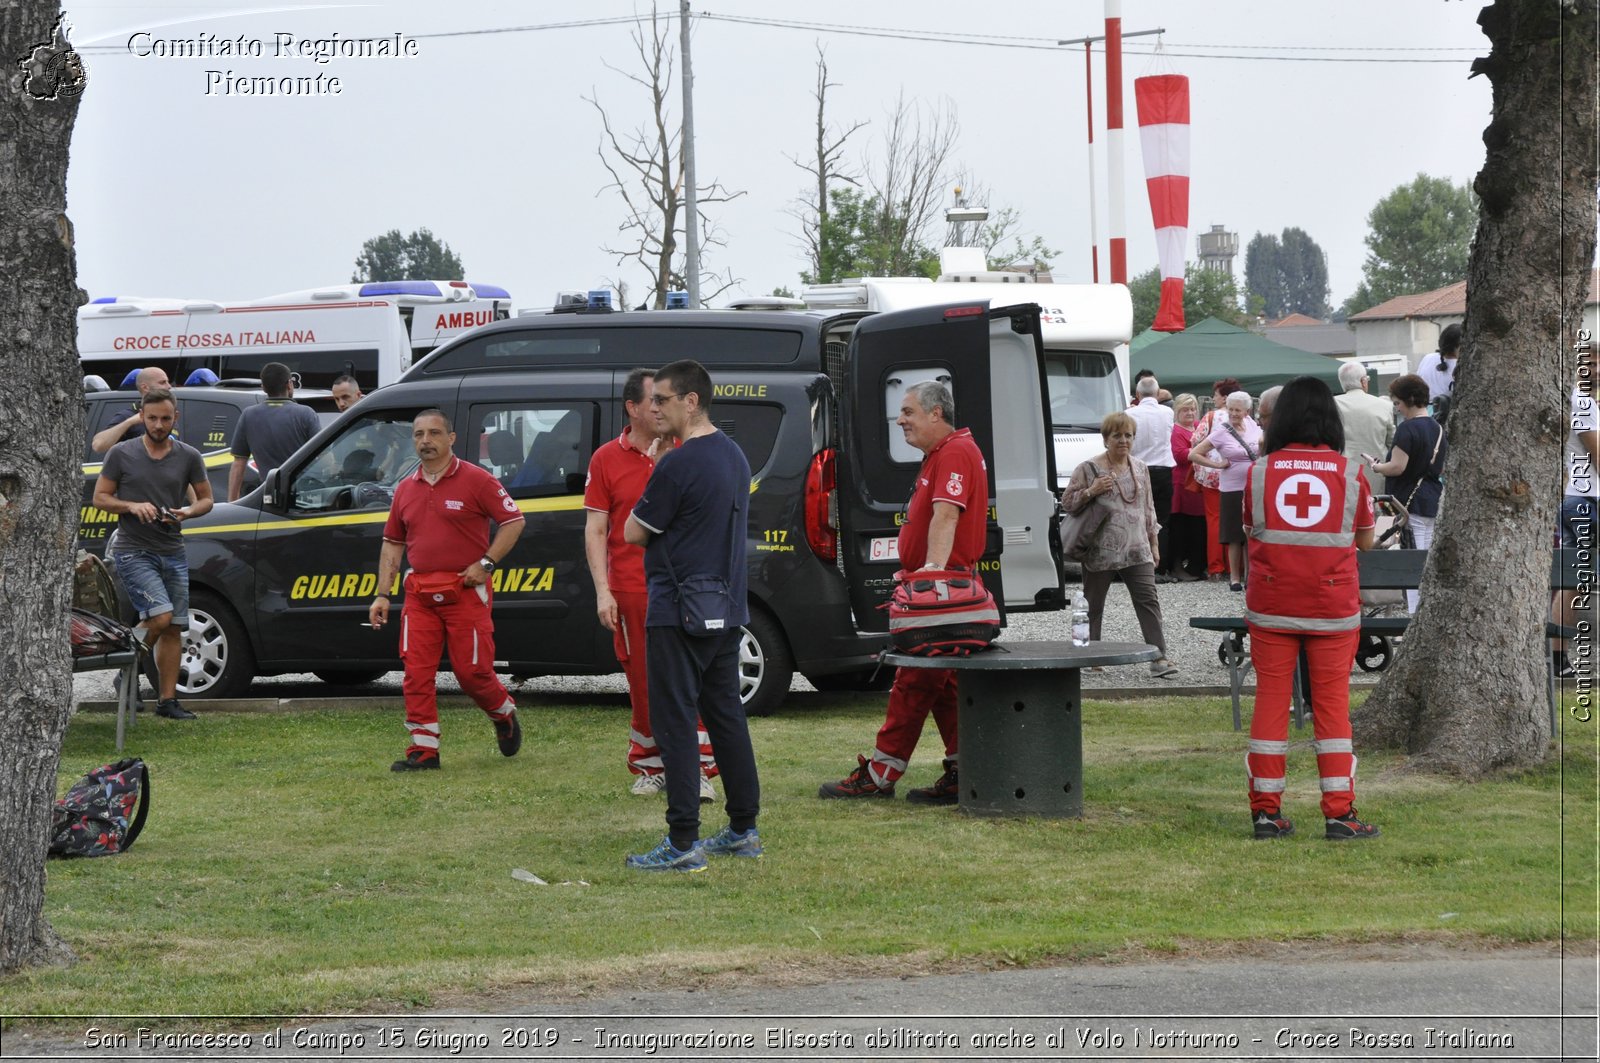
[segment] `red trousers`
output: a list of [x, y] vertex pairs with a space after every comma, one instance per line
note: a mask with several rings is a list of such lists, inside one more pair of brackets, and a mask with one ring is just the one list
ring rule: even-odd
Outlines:
[[[661, 756], [650, 726], [645, 624], [648, 602], [648, 592], [612, 591], [618, 607], [619, 623], [613, 637], [615, 655], [627, 678], [631, 710], [630, 736], [627, 759], [629, 769], [633, 774], [652, 775], [663, 771]], [[709, 779], [719, 775], [709, 737], [702, 724], [696, 720], [702, 774]]]
[[1285, 789], [1285, 767], [1294, 669], [1302, 646], [1307, 654], [1313, 708], [1314, 746], [1320, 779], [1322, 811], [1327, 819], [1342, 816], [1352, 811], [1356, 758], [1353, 753], [1349, 712], [1350, 675], [1359, 641], [1359, 631], [1320, 633], [1267, 630], [1249, 625], [1251, 657], [1257, 674], [1257, 691], [1251, 725], [1247, 766], [1251, 812], [1280, 809]]
[[869, 766], [873, 780], [880, 786], [892, 784], [905, 773], [910, 758], [920, 738], [928, 715], [932, 714], [945, 747], [946, 759], [957, 759], [958, 732], [957, 723], [957, 676], [954, 670], [913, 668], [898, 668], [890, 693], [886, 718], [877, 735]]
[[463, 588], [456, 602], [447, 605], [421, 601], [417, 595], [406, 594], [401, 617], [400, 654], [404, 668], [403, 690], [410, 743], [406, 753], [417, 751], [437, 754], [440, 733], [436, 694], [436, 677], [443, 649], [448, 647], [452, 669], [465, 693], [494, 720], [514, 712], [514, 702], [494, 671], [494, 641], [489, 588]]
[[1220, 490], [1203, 487], [1201, 492], [1204, 504], [1207, 533], [1207, 573], [1212, 574], [1224, 574], [1228, 572], [1225, 548], [1219, 541], [1220, 525]]

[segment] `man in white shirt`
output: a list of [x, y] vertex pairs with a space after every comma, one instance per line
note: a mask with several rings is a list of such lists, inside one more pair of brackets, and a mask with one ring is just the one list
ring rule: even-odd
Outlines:
[[1160, 384], [1153, 375], [1137, 381], [1134, 393], [1138, 401], [1127, 412], [1136, 424], [1131, 456], [1144, 462], [1148, 467], [1156, 518], [1160, 524], [1158, 543], [1161, 569], [1157, 574], [1157, 582], [1172, 582], [1167, 526], [1171, 518], [1173, 486], [1172, 477], [1175, 461], [1171, 445], [1174, 416], [1173, 411], [1159, 403]]
[[1369, 394], [1369, 373], [1360, 361], [1348, 361], [1340, 365], [1338, 376], [1344, 392], [1335, 396], [1345, 436], [1344, 455], [1350, 463], [1362, 465], [1362, 472], [1373, 495], [1383, 494], [1383, 479], [1364, 463], [1363, 454], [1381, 458], [1387, 454], [1394, 437], [1394, 410], [1392, 401]]

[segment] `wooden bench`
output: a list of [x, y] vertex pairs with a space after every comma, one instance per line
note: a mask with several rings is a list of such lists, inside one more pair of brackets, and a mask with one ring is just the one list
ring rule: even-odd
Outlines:
[[[1423, 550], [1371, 550], [1358, 552], [1358, 578], [1362, 590], [1416, 590], [1419, 586], [1428, 553]], [[1192, 628], [1223, 632], [1224, 638], [1218, 653], [1229, 669], [1234, 730], [1242, 729], [1240, 705], [1244, 674], [1249, 658], [1243, 641], [1249, 630], [1243, 615], [1225, 617], [1193, 617], [1189, 622]], [[1357, 656], [1365, 669], [1383, 670], [1392, 652], [1387, 640], [1406, 633], [1411, 616], [1363, 616], [1360, 629], [1364, 639]], [[1576, 551], [1555, 550], [1552, 556], [1550, 584], [1552, 590], [1576, 590], [1583, 582], [1583, 570]], [[1303, 665], [1298, 669], [1294, 692], [1294, 723], [1301, 728], [1310, 711], [1309, 685]], [[1553, 729], [1555, 725], [1555, 707], [1553, 651], [1547, 650], [1547, 691]], [[1550, 621], [1546, 631], [1547, 638], [1571, 638], [1575, 631]]]

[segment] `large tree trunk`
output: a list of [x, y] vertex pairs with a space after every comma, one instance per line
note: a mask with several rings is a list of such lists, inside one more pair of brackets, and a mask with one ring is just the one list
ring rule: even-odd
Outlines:
[[[75, 308], [80, 304], [70, 226], [65, 214], [65, 182], [69, 144], [82, 84], [64, 46], [33, 50], [51, 42], [59, 10], [56, 0], [7, 0], [0, 8], [0, 62], [6, 64], [4, 103], [0, 103], [0, 336], [6, 337], [4, 360], [9, 387], [0, 428], [0, 859], [0, 971], [72, 959], [71, 951], [53, 932], [44, 915], [45, 857], [61, 742], [73, 709], [67, 616], [80, 487], [77, 460], [83, 444], [82, 392], [75, 349]], [[38, 62], [19, 67], [17, 60], [31, 54]]]
[[1422, 583], [1422, 603], [1403, 652], [1354, 720], [1358, 745], [1397, 745], [1415, 755], [1415, 766], [1474, 777], [1543, 760], [1551, 738], [1546, 703], [1544, 626], [1548, 612], [1550, 550], [1562, 486], [1558, 459], [1567, 429], [1570, 353], [1581, 318], [1596, 239], [1596, 0], [1496, 0], [1477, 19], [1492, 43], [1491, 54], [1473, 65], [1493, 83], [1493, 119], [1484, 134], [1487, 159], [1474, 184], [1482, 208], [1469, 262], [1467, 310], [1456, 396], [1450, 415], [1444, 500]]

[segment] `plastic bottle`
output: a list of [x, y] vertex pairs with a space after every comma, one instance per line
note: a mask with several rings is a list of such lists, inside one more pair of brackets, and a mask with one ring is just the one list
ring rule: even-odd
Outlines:
[[1072, 610], [1072, 641], [1074, 646], [1087, 646], [1090, 642], [1090, 632], [1088, 604], [1081, 591], [1074, 595]]

